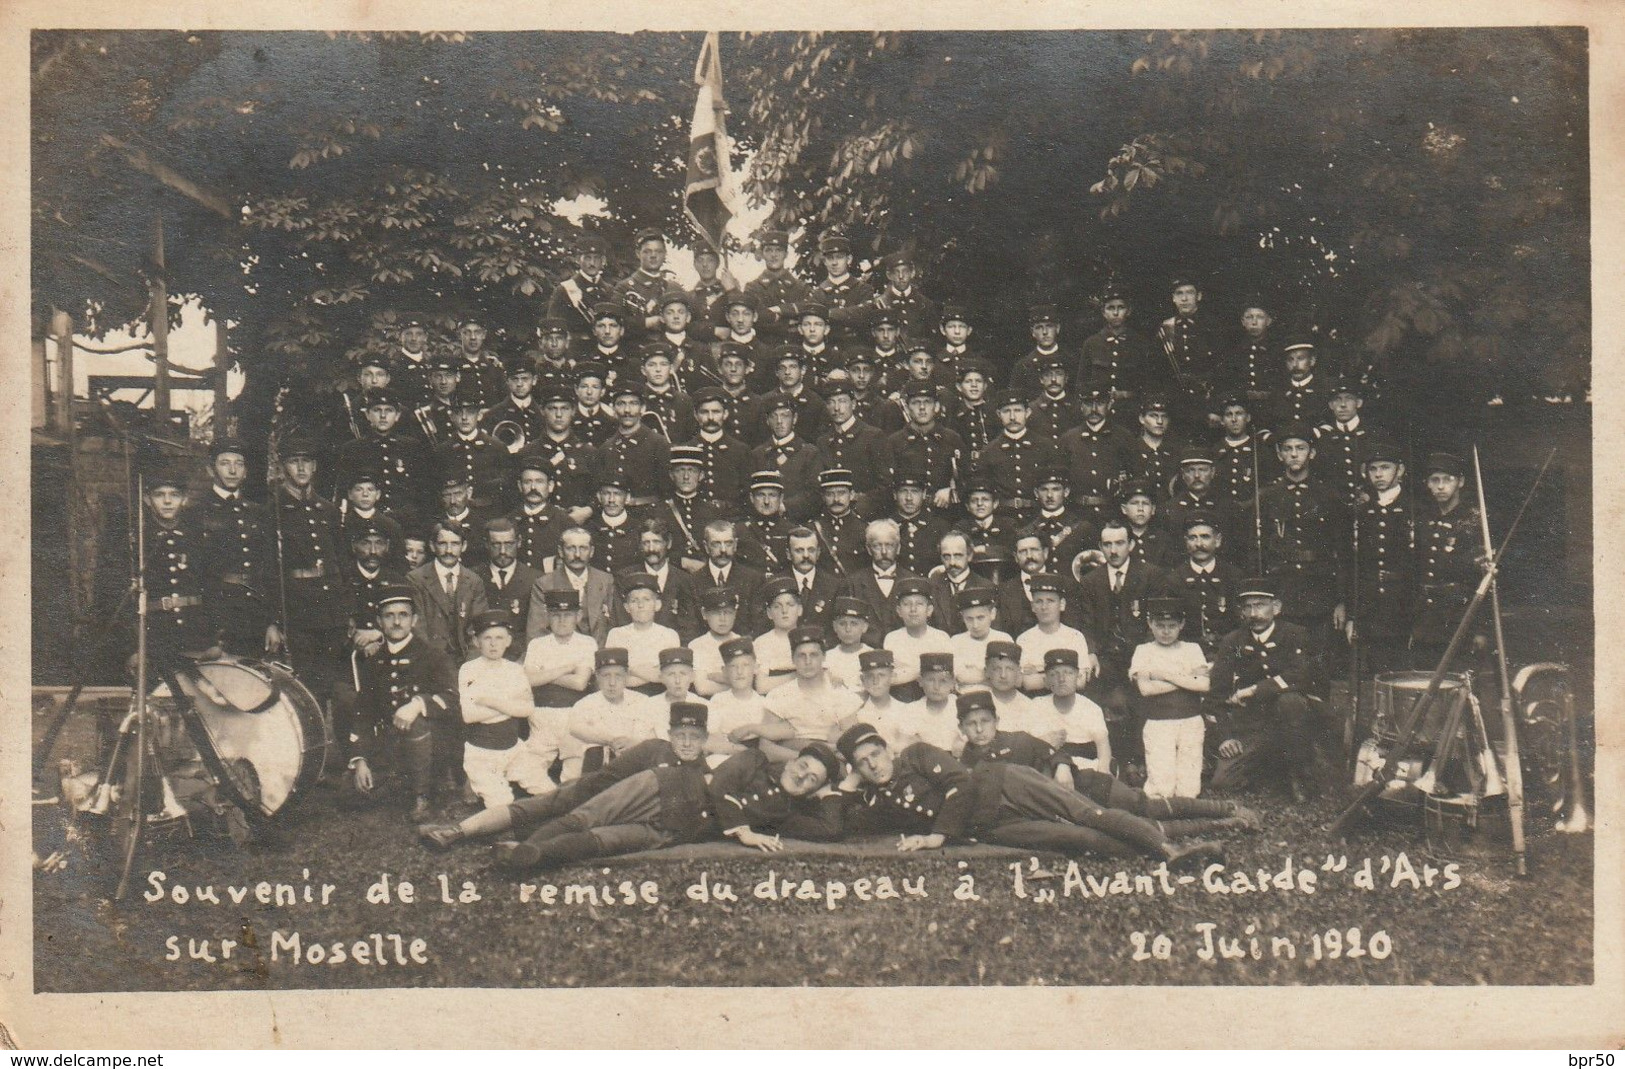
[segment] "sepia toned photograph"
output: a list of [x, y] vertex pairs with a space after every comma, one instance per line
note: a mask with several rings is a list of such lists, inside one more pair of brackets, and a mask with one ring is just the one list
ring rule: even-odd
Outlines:
[[1594, 572], [1592, 27], [1476, 25], [776, 30], [463, 28], [26, 28], [28, 436], [29, 716], [9, 724], [30, 776], [26, 935], [33, 996], [386, 989], [1589, 988], [1598, 981], [1599, 875], [1598, 832], [1598, 594]]

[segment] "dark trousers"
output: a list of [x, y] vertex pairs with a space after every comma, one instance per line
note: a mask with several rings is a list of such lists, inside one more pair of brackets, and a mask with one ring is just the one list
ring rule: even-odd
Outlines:
[[1273, 697], [1248, 703], [1247, 719], [1227, 733], [1223, 731], [1215, 733], [1220, 742], [1232, 737], [1241, 743], [1243, 752], [1232, 758], [1220, 757], [1210, 784], [1217, 791], [1261, 783], [1271, 778], [1284, 784], [1288, 777], [1308, 775], [1313, 769], [1312, 722], [1312, 702], [1305, 696], [1293, 691], [1285, 691]]
[[356, 785], [353, 773], [346, 775], [344, 790], [344, 804], [356, 807], [371, 805], [393, 794], [403, 793], [409, 798], [428, 796], [431, 786], [431, 761], [434, 744], [433, 727], [427, 717], [420, 716], [403, 732], [389, 722], [361, 727], [363, 737], [361, 749], [368, 759], [374, 785], [371, 791], [363, 792]]
[[1025, 766], [991, 764], [985, 773], [979, 770], [977, 834], [989, 842], [1067, 853], [1095, 853], [1110, 856], [1161, 856], [1167, 844], [1161, 829], [1152, 821], [1121, 810], [1104, 808], [1086, 797]]
[[[670, 842], [673, 835], [657, 826], [661, 810], [659, 780], [653, 771], [646, 771], [634, 775], [595, 795], [565, 815], [548, 821], [539, 828], [525, 842], [542, 851], [544, 860], [548, 858], [549, 843], [560, 838], [567, 840], [560, 845], [570, 856], [559, 860], [579, 860], [585, 857], [606, 856], [659, 847]], [[593, 847], [582, 841], [581, 836], [591, 840]], [[590, 853], [582, 853], [582, 849], [593, 849]]]

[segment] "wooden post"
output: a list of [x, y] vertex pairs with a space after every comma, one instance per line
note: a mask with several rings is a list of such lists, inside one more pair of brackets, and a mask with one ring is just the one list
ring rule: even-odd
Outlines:
[[228, 345], [228, 328], [223, 315], [215, 314], [215, 348], [213, 364], [215, 375], [213, 393], [213, 414], [212, 419], [215, 439], [232, 436], [234, 429], [230, 415], [227, 381], [227, 373], [231, 363]]
[[73, 319], [67, 312], [57, 310], [53, 312], [51, 332], [56, 345], [56, 379], [52, 386], [52, 411], [51, 416], [53, 429], [72, 443], [73, 435], [74, 358]]
[[170, 415], [170, 398], [167, 336], [168, 332], [167, 283], [165, 276], [165, 254], [162, 212], [156, 218], [154, 253], [154, 272], [150, 283], [149, 326], [152, 337], [155, 365], [154, 396], [154, 408], [157, 418], [156, 432], [163, 436], [168, 434]]

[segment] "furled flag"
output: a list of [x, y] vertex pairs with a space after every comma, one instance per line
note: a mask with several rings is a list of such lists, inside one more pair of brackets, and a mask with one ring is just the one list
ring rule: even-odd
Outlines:
[[726, 130], [725, 117], [728, 109], [723, 96], [718, 33], [707, 33], [695, 70], [695, 83], [699, 86], [691, 131], [684, 199], [685, 213], [708, 244], [720, 251], [725, 228], [739, 205], [739, 192], [731, 168], [731, 144]]

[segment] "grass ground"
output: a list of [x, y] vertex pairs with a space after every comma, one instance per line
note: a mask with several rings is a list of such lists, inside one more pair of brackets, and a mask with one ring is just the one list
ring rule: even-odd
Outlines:
[[[565, 987], [630, 985], [1583, 984], [1592, 978], [1592, 837], [1561, 836], [1537, 819], [1531, 829], [1531, 876], [1520, 880], [1500, 852], [1444, 870], [1415, 827], [1368, 828], [1341, 842], [1324, 830], [1339, 810], [1340, 791], [1302, 806], [1265, 794], [1245, 799], [1265, 814], [1264, 831], [1231, 840], [1221, 883], [1313, 870], [1316, 887], [1218, 893], [1198, 880], [1162, 894], [1112, 894], [1112, 877], [1151, 874], [1147, 864], [1083, 858], [1073, 874], [1059, 857], [1038, 861], [1054, 878], [1022, 881], [1026, 899], [1015, 894], [1010, 857], [972, 850], [935, 855], [767, 856], [733, 848], [572, 868], [532, 882], [559, 888], [552, 902], [489, 869], [481, 847], [435, 855], [418, 846], [399, 810], [339, 813], [327, 789], [317, 789], [277, 832], [242, 850], [221, 839], [161, 844], [138, 863], [136, 885], [123, 904], [108, 901], [106, 870], [78, 856], [64, 872], [35, 877], [35, 986], [39, 991], [212, 990], [374, 987]], [[356, 940], [395, 956], [393, 934], [409, 961], [412, 939], [423, 939], [422, 964], [357, 964]], [[387, 872], [393, 893], [403, 878], [415, 884], [415, 902], [370, 903], [365, 892]], [[1202, 925], [1240, 942], [1244, 958], [1202, 958]], [[704, 872], [708, 886], [730, 885], [738, 902], [696, 901], [686, 892]], [[60, 826], [55, 807], [36, 806], [36, 845], [49, 847]], [[858, 880], [892, 879], [900, 898], [860, 902]], [[297, 902], [261, 904], [254, 885], [260, 880], [292, 886]], [[214, 886], [220, 903], [175, 902], [175, 886]], [[770, 875], [794, 883], [790, 895], [763, 900], [752, 893]], [[343, 964], [309, 962], [311, 944], [345, 946]], [[598, 904], [562, 900], [566, 884], [598, 888]], [[443, 903], [441, 873], [454, 901], [471, 882], [481, 900]], [[980, 899], [961, 902], [953, 892], [967, 874]], [[1362, 890], [1353, 877], [1369, 858], [1374, 887]], [[1431, 886], [1410, 886], [1400, 854], [1422, 882], [1432, 864]], [[1343, 871], [1322, 871], [1328, 860], [1348, 859]], [[230, 901], [231, 886], [248, 889], [241, 904]], [[301, 941], [297, 963], [288, 944], [294, 932]], [[319, 904], [323, 883], [333, 885], [328, 905]], [[846, 892], [830, 908], [834, 881]], [[658, 901], [639, 896], [651, 881]], [[925, 897], [902, 893], [905, 879]], [[217, 961], [191, 960], [205, 948]]]

